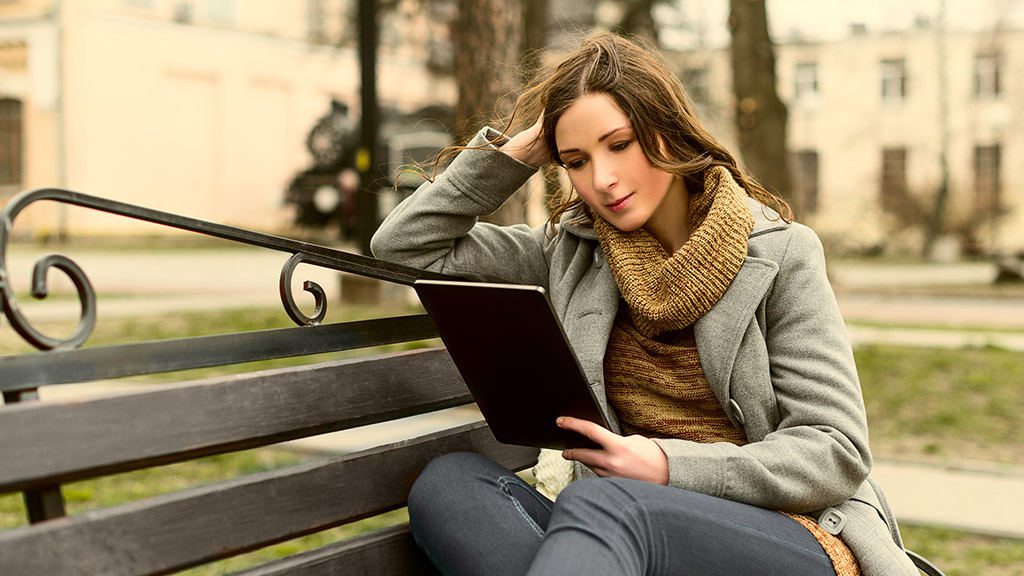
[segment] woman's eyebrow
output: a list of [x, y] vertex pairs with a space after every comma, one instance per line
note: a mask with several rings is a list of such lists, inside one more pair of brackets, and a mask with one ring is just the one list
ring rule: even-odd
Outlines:
[[[610, 137], [618, 132], [623, 130], [627, 130], [631, 129], [631, 124], [625, 124], [621, 126], [608, 131], [602, 135], [598, 137], [598, 143], [603, 142]], [[560, 149], [558, 152], [559, 155], [563, 155], [568, 153], [580, 151], [578, 148], [570, 148], [568, 149]]]
[[631, 129], [630, 124], [624, 124], [624, 125], [609, 131], [598, 138], [598, 142], [602, 142], [616, 133], [623, 130]]

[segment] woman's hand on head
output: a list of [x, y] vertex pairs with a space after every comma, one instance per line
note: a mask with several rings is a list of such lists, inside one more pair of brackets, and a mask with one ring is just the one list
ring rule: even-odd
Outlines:
[[652, 440], [641, 435], [620, 436], [595, 423], [585, 420], [569, 417], [562, 417], [558, 419], [559, 427], [579, 433], [600, 446], [600, 448], [576, 448], [564, 450], [562, 456], [566, 459], [580, 462], [588, 467], [601, 477], [612, 477], [637, 479], [667, 486], [669, 479], [669, 473], [667, 457], [659, 445]]
[[499, 148], [502, 151], [519, 161], [538, 168], [552, 159], [545, 140], [542, 135], [542, 125], [543, 115], [541, 115], [531, 127], [517, 134]]

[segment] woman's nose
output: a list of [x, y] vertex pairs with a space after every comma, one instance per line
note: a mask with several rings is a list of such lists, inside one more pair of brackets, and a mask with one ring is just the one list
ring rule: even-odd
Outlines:
[[614, 187], [618, 180], [615, 168], [611, 162], [592, 161], [594, 177], [594, 186], [597, 191], [607, 191]]

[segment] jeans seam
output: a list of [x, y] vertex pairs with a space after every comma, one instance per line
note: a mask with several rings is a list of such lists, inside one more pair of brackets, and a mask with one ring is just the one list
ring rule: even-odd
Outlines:
[[[498, 482], [501, 489], [512, 502], [516, 509], [527, 522], [539, 538], [543, 539], [544, 532], [532, 517], [528, 514], [519, 501], [507, 490], [506, 486], [511, 483], [523, 485], [522, 481], [517, 477], [503, 476], [498, 478]], [[542, 501], [539, 502], [547, 508], [547, 505]], [[529, 490], [533, 490], [529, 486], [525, 486]]]
[[[791, 542], [777, 537], [771, 533], [759, 530], [755, 530], [742, 524], [729, 520], [716, 517], [706, 512], [691, 509], [691, 513], [701, 515], [707, 518], [715, 518], [720, 521], [725, 522], [745, 532], [761, 534], [789, 549], [803, 551], [813, 556], [827, 559], [831, 567], [831, 559], [821, 546], [819, 545], [817, 549], [805, 547], [797, 543]], [[640, 502], [634, 502], [626, 507], [623, 511], [623, 518], [630, 517], [635, 519], [637, 515], [632, 512], [644, 504]]]

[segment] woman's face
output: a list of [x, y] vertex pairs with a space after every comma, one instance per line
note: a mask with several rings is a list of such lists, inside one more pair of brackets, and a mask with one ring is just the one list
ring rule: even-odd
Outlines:
[[555, 139], [560, 157], [567, 170], [571, 183], [584, 202], [595, 212], [608, 222], [623, 231], [632, 231], [648, 224], [668, 194], [675, 179], [671, 174], [653, 167], [643, 152], [627, 116], [612, 98], [604, 93], [592, 93], [580, 97], [560, 117], [555, 127]]

